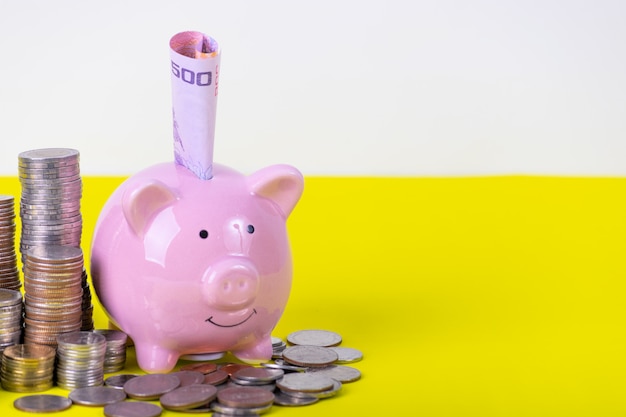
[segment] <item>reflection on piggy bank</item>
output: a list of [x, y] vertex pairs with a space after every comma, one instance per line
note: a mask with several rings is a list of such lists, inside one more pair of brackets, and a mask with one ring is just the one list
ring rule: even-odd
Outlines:
[[113, 193], [101, 212], [94, 234], [91, 257], [91, 272], [95, 290], [103, 307], [113, 322], [134, 340], [138, 364], [145, 372], [166, 372], [172, 369], [181, 355], [195, 355], [230, 351], [239, 359], [252, 363], [267, 360], [272, 356], [271, 334], [285, 307], [291, 289], [292, 265], [285, 221], [297, 203], [303, 191], [303, 177], [299, 171], [288, 165], [273, 165], [246, 176], [224, 166], [215, 165], [212, 180], [201, 180], [187, 169], [172, 162], [153, 166], [129, 178]]

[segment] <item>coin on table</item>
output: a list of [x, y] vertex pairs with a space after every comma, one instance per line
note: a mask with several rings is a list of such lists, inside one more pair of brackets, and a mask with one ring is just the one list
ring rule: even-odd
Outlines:
[[261, 366], [272, 369], [279, 369], [284, 371], [285, 372], [304, 372], [308, 368], [291, 365], [275, 362], [273, 363], [262, 363]]
[[205, 375], [203, 373], [195, 371], [189, 371], [185, 370], [181, 371], [173, 372], [169, 374], [177, 377], [180, 381], [180, 387], [195, 384], [202, 384], [204, 380]]
[[308, 372], [326, 376], [336, 380], [343, 383], [352, 382], [358, 380], [361, 376], [361, 372], [357, 369], [352, 367], [341, 365], [329, 365], [331, 366], [320, 368], [309, 368]]
[[218, 369], [226, 372], [230, 375], [231, 375], [237, 371], [244, 368], [252, 367], [252, 365], [235, 363], [226, 363], [219, 366]]
[[363, 353], [359, 350], [354, 348], [344, 347], [328, 347], [339, 355], [336, 363], [341, 364], [351, 363], [359, 361], [363, 359]]
[[210, 404], [210, 409], [212, 412], [212, 417], [230, 417], [234, 416], [243, 417], [254, 417], [264, 413], [271, 409], [272, 403], [262, 406], [245, 408], [235, 407], [225, 405], [216, 401]]
[[287, 336], [287, 341], [294, 345], [307, 345], [327, 347], [339, 345], [341, 343], [342, 339], [340, 335], [334, 332], [325, 330], [313, 330], [302, 330], [291, 333]]
[[287, 374], [280, 380], [276, 384], [279, 389], [286, 392], [322, 392], [333, 388], [335, 380], [329, 377], [323, 375], [319, 375], [315, 373], [290, 373], [292, 374]]
[[114, 388], [99, 386], [93, 386], [89, 387], [83, 387], [72, 390], [68, 396], [73, 403], [88, 406], [106, 406], [104, 405], [120, 402], [126, 399], [126, 395], [124, 391]]
[[274, 404], [282, 406], [303, 406], [312, 404], [320, 400], [314, 395], [308, 394], [304, 394], [297, 396], [289, 395], [281, 391], [277, 391], [275, 394]]
[[206, 362], [201, 363], [193, 363], [185, 365], [180, 368], [181, 371], [193, 371], [200, 372], [204, 374], [208, 374], [216, 371], [218, 366], [214, 363]]
[[17, 409], [22, 411], [38, 413], [43, 412], [56, 412], [66, 410], [72, 405], [72, 401], [66, 397], [56, 395], [40, 394], [38, 395], [31, 395], [18, 398], [14, 402], [14, 407]]
[[283, 351], [283, 359], [287, 362], [294, 365], [309, 367], [320, 367], [329, 365], [335, 362], [338, 358], [337, 353], [325, 347], [305, 345], [296, 345], [288, 348]]
[[261, 407], [271, 405], [274, 399], [274, 394], [271, 392], [262, 388], [254, 387], [230, 387], [222, 390], [217, 393], [218, 402], [228, 407], [243, 408], [248, 408]]
[[214, 385], [218, 385], [222, 384], [228, 380], [229, 376], [229, 375], [226, 371], [222, 370], [217, 370], [217, 371], [209, 373], [210, 374], [205, 375], [203, 383], [205, 384]]
[[205, 405], [216, 398], [217, 392], [217, 388], [211, 385], [199, 384], [193, 384], [191, 385], [183, 386], [175, 389], [161, 396], [160, 399], [161, 406], [166, 409], [175, 411], [193, 409]]
[[164, 374], [150, 374], [148, 375], [142, 375], [131, 379], [125, 383], [123, 389], [129, 397], [140, 400], [156, 400], [162, 395], [179, 387], [180, 381], [176, 376]]
[[162, 408], [154, 404], [145, 402], [119, 402], [114, 404], [110, 404], [104, 407], [104, 415], [107, 417], [156, 417], [160, 416], [162, 412]]
[[261, 368], [253, 367], [241, 369], [232, 374], [231, 377], [234, 380], [241, 380], [253, 383], [254, 384], [268, 384], [273, 382], [283, 377], [284, 371], [280, 369]]
[[138, 376], [139, 375], [133, 374], [121, 374], [117, 375], [113, 375], [105, 379], [104, 384], [112, 388], [123, 390], [124, 384], [128, 381]]

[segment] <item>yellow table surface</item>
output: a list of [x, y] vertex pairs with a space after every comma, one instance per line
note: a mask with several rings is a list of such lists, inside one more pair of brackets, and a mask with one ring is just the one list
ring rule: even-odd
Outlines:
[[[624, 301], [626, 286], [626, 178], [574, 178], [505, 176], [468, 178], [306, 178], [305, 194], [288, 222], [294, 258], [294, 283], [288, 306], [273, 335], [282, 337], [298, 329], [316, 328], [336, 331], [343, 336], [343, 346], [361, 348], [365, 359], [352, 365], [362, 371], [362, 380], [345, 385], [339, 395], [308, 407], [288, 408], [275, 407], [266, 415], [287, 416], [391, 415], [432, 416], [622, 416], [626, 414], [626, 309]], [[84, 177], [83, 213], [84, 217], [83, 251], [88, 255], [91, 236], [100, 208], [122, 178]], [[13, 400], [21, 395], [0, 390], [0, 415], [26, 415], [12, 408]], [[68, 416], [103, 415], [102, 408], [75, 406], [59, 415]], [[20, 196], [19, 182], [13, 177], [0, 179], [0, 193]], [[107, 327], [106, 316], [98, 305], [95, 314], [97, 328]], [[131, 350], [125, 372], [139, 372]], [[49, 393], [65, 395], [69, 392], [55, 387]], [[164, 416], [179, 414], [165, 411]]]

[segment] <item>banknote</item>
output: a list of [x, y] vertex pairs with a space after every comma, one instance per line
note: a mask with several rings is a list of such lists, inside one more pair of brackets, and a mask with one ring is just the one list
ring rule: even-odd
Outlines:
[[174, 153], [176, 163], [184, 166], [202, 179], [210, 179], [212, 175], [212, 169], [219, 73], [221, 53], [218, 43], [210, 37], [200, 32], [192, 31], [177, 33], [170, 41]]

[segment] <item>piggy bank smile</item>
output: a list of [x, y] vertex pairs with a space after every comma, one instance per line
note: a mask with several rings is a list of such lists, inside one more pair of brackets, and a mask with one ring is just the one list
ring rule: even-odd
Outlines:
[[251, 312], [242, 320], [241, 321], [229, 324], [223, 323], [218, 322], [217, 319], [218, 320], [222, 321], [214, 316], [212, 316], [205, 320], [205, 321], [214, 325], [218, 327], [226, 328], [230, 328], [235, 327], [241, 325], [245, 323], [249, 320], [252, 319], [253, 316], [257, 314], [257, 310], [253, 308]]

